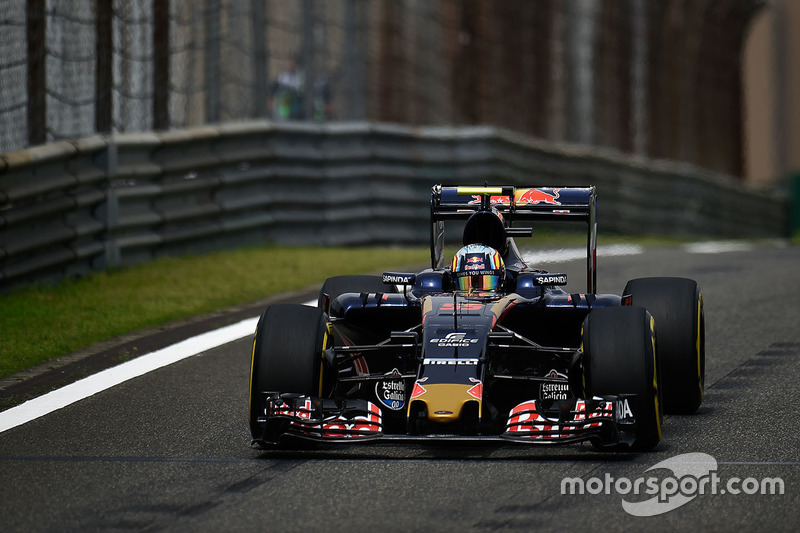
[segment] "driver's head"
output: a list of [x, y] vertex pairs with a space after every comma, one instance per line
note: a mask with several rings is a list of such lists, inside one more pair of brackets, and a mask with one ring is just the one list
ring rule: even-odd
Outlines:
[[503, 261], [498, 251], [491, 247], [479, 244], [470, 244], [460, 249], [455, 255], [452, 265], [452, 271], [455, 278], [457, 290], [466, 291], [496, 291], [501, 288], [504, 280], [505, 270]]

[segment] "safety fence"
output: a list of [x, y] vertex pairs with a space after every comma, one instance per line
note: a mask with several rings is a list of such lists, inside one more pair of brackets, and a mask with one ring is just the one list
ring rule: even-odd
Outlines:
[[5, 154], [0, 161], [0, 291], [31, 281], [54, 280], [147, 261], [161, 256], [209, 251], [263, 243], [322, 245], [419, 244], [427, 243], [430, 187], [435, 184], [589, 185], [598, 186], [600, 231], [645, 234], [743, 237], [786, 235], [789, 226], [790, 200], [773, 192], [746, 189], [739, 181], [682, 163], [649, 160], [596, 149], [544, 142], [493, 127], [414, 127], [365, 122], [324, 124], [254, 121], [154, 134], [117, 134], [56, 143]]
[[758, 0], [505, 0], [501, 2], [461, 0], [0, 0], [0, 153], [97, 134], [161, 131], [250, 119], [389, 122], [410, 125], [493, 125], [547, 140], [605, 147], [652, 158], [679, 160], [739, 177], [743, 175], [742, 57], [752, 20], [760, 10], [781, 3]]

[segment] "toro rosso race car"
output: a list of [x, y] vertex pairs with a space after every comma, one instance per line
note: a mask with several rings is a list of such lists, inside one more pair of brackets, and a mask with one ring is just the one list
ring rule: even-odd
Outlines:
[[[651, 449], [662, 439], [662, 413], [693, 413], [701, 406], [704, 386], [704, 321], [702, 295], [696, 281], [680, 278], [641, 278], [628, 282], [621, 295], [596, 293], [596, 192], [594, 187], [534, 188], [500, 187], [435, 187], [431, 197], [431, 267], [417, 273], [386, 273], [381, 276], [341, 276], [329, 278], [321, 288], [317, 306], [276, 305], [266, 308], [257, 325], [252, 350], [248, 422], [254, 443], [263, 447], [298, 444], [298, 439], [334, 442], [385, 440], [459, 439], [550, 444], [589, 440], [599, 449]], [[525, 264], [514, 238], [532, 235], [531, 221], [583, 220], [587, 228], [587, 290], [579, 293], [564, 290], [568, 276], [534, 269]], [[444, 253], [445, 221], [463, 221], [462, 248], [446, 263]]]

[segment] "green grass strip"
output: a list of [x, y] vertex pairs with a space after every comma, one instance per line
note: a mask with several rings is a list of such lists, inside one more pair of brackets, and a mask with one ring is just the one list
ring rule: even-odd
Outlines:
[[429, 249], [369, 248], [276, 247], [269, 246], [178, 258], [165, 258], [144, 265], [96, 274], [54, 286], [35, 287], [0, 296], [0, 376], [4, 376], [116, 336], [180, 319], [258, 300], [278, 293], [300, 289], [322, 282], [329, 276], [370, 272], [406, 265], [410, 267], [429, 264]]

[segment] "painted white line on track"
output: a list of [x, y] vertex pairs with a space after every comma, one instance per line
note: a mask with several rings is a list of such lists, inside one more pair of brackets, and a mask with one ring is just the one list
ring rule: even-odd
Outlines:
[[750, 250], [754, 249], [754, 245], [748, 242], [734, 241], [711, 241], [709, 242], [705, 242], [693, 243], [684, 245], [684, 249], [689, 253], [698, 254], [714, 254], [730, 252], [750, 251]]
[[[0, 433], [38, 418], [134, 378], [182, 360], [253, 334], [259, 317], [252, 317], [231, 325], [201, 334], [156, 351], [149, 353], [70, 384], [0, 413]], [[313, 300], [303, 304], [315, 306], [317, 302]]]
[[241, 338], [253, 334], [258, 318], [256, 317], [193, 337], [110, 368], [34, 399], [0, 413], [0, 433], [45, 415], [131, 379], [176, 362]]
[[[534, 267], [545, 263], [564, 262], [576, 260], [585, 260], [587, 256], [587, 251], [585, 247], [575, 248], [530, 251], [523, 254], [523, 258], [526, 263]], [[627, 244], [617, 244], [613, 245], [598, 246], [597, 253], [598, 257], [606, 257], [636, 255], [643, 253], [644, 249], [643, 246]]]

